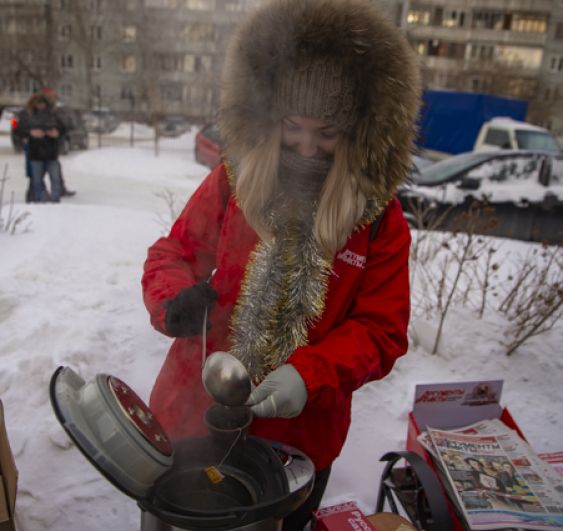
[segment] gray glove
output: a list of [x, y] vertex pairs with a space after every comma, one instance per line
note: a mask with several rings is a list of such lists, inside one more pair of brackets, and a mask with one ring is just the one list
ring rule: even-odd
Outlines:
[[268, 374], [261, 384], [254, 389], [246, 403], [257, 417], [275, 417], [290, 418], [298, 416], [303, 409], [307, 401], [307, 390], [304, 382], [301, 376], [292, 364], [285, 364]]

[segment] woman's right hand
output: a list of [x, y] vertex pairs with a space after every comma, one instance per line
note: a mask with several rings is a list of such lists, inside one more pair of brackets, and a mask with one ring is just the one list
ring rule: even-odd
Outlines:
[[45, 133], [43, 130], [36, 128], [34, 128], [30, 130], [30, 136], [34, 138], [43, 138], [45, 137]]
[[168, 334], [173, 337], [188, 337], [202, 334], [206, 308], [208, 312], [213, 308], [218, 295], [207, 282], [200, 282], [191, 287], [183, 289], [175, 298], [165, 303], [166, 310], [165, 327]]

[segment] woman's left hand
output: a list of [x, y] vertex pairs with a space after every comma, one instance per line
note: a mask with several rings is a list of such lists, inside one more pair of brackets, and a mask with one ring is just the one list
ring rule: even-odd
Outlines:
[[303, 409], [307, 401], [307, 390], [303, 379], [295, 367], [290, 364], [285, 364], [271, 372], [264, 380], [261, 384], [256, 387], [251, 394], [246, 404], [250, 406], [254, 414], [258, 417], [270, 417], [292, 418], [298, 416]]

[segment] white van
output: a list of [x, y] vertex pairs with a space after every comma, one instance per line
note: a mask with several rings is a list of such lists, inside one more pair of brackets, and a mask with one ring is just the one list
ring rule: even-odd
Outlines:
[[496, 117], [482, 125], [474, 146], [474, 151], [489, 151], [501, 149], [533, 149], [561, 153], [562, 149], [553, 135], [546, 129], [506, 117]]

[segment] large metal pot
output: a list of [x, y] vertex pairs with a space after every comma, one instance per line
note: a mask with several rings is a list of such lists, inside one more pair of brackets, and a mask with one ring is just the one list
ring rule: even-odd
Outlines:
[[[61, 367], [52, 375], [50, 387], [51, 401], [57, 417], [69, 435], [86, 457], [110, 482], [127, 495], [136, 500], [141, 509], [141, 531], [220, 531], [237, 530], [278, 531], [284, 517], [299, 507], [312, 491], [315, 467], [308, 457], [298, 450], [278, 442], [249, 436], [235, 437], [214, 433], [208, 436], [189, 438], [172, 444], [146, 405], [127, 385], [113, 376], [100, 374], [91, 382], [87, 383], [70, 369]], [[243, 415], [239, 432], [243, 433], [249, 422]]]

